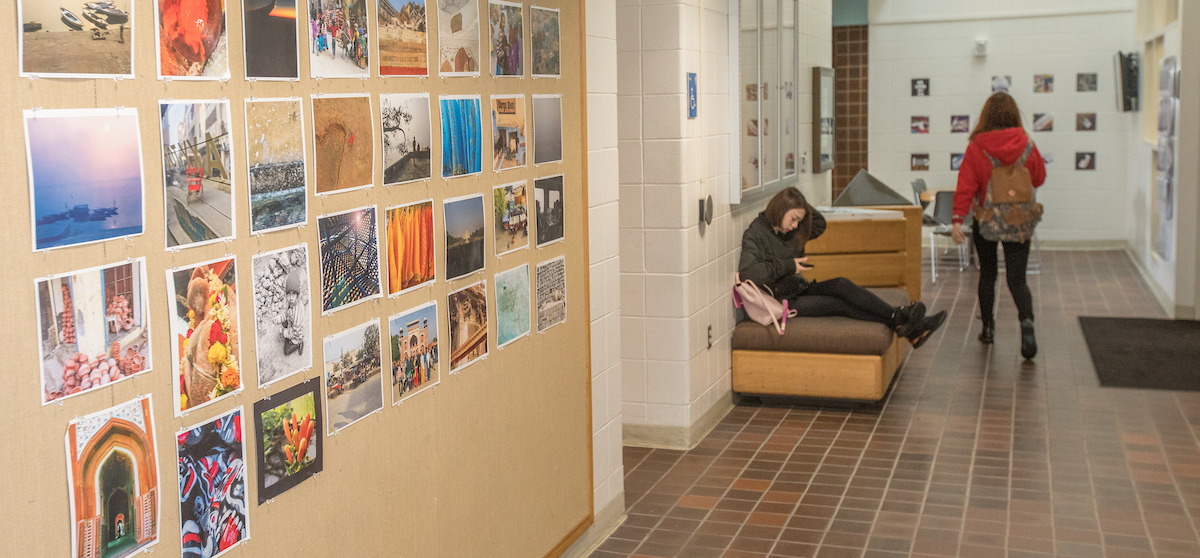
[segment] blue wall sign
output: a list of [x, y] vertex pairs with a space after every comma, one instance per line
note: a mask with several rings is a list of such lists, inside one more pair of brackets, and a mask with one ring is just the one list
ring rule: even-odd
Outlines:
[[698, 109], [697, 73], [688, 73], [687, 76], [688, 98], [688, 118], [693, 119], [697, 117]]

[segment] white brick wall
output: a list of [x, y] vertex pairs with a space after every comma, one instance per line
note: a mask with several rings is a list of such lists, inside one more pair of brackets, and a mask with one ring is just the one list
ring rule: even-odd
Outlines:
[[[623, 380], [623, 419], [626, 424], [689, 427], [730, 393], [730, 336], [734, 323], [730, 293], [743, 231], [765, 203], [763, 199], [734, 207], [729, 204], [728, 39], [728, 0], [617, 0], [618, 143], [620, 154], [621, 349]], [[801, 65], [799, 91], [809, 90], [810, 64], [831, 64], [831, 0], [800, 0]], [[686, 76], [687, 72], [697, 72], [700, 90], [698, 119], [686, 119]], [[801, 173], [801, 189], [819, 199], [829, 194], [825, 174], [814, 183], [811, 174]], [[697, 201], [711, 193], [715, 201], [714, 222], [703, 228], [698, 224]], [[801, 151], [809, 151], [810, 114], [800, 110]], [[711, 325], [713, 346], [708, 349], [708, 330]]]
[[622, 387], [620, 295], [621, 287], [618, 229], [620, 220], [618, 211], [619, 183], [614, 171], [619, 165], [617, 133], [617, 60], [616, 51], [617, 25], [615, 0], [589, 0], [586, 5], [587, 90], [588, 98], [588, 194], [590, 266], [590, 300], [591, 320], [594, 511], [598, 513], [624, 491], [622, 457]]
[[[972, 128], [988, 95], [992, 75], [1012, 75], [1012, 94], [1020, 106], [1027, 131], [1032, 131], [1033, 113], [1050, 113], [1055, 116], [1054, 131], [1030, 133], [1042, 153], [1054, 156], [1038, 198], [1046, 207], [1046, 218], [1038, 228], [1041, 240], [1082, 241], [1127, 239], [1131, 227], [1126, 202], [1128, 138], [1136, 117], [1116, 111], [1112, 56], [1119, 50], [1138, 49], [1134, 36], [1135, 17], [1130, 0], [1110, 0], [1088, 3], [1084, 14], [1081, 3], [1064, 0], [1019, 1], [1017, 6], [948, 0], [872, 1], [869, 35], [869, 170], [902, 194], [910, 195], [910, 180], [923, 177], [931, 190], [954, 190], [958, 173], [950, 170], [950, 153], [964, 153], [968, 134], [950, 134], [950, 115], [969, 115]], [[1098, 92], [1076, 92], [1076, 73], [1098, 73]], [[1054, 93], [1033, 94], [1033, 74], [1054, 74]], [[1097, 131], [1076, 132], [1075, 117], [1084, 111], [1097, 113]], [[1074, 170], [1075, 152], [1096, 152], [1095, 171]], [[909, 89], [913, 78], [930, 78], [931, 97], [912, 97]], [[930, 171], [910, 171], [909, 157], [914, 153], [930, 153]], [[911, 116], [929, 116], [931, 133], [911, 134]], [[973, 56], [974, 41], [987, 38], [990, 53], [985, 57]], [[1066, 14], [1015, 18], [994, 17], [998, 14]]]

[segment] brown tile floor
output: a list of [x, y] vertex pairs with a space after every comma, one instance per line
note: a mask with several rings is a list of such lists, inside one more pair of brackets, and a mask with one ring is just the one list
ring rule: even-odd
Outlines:
[[841, 409], [740, 404], [691, 452], [626, 447], [624, 457], [628, 519], [591, 557], [836, 557], [875, 558], [911, 556], [1032, 558], [1054, 556], [1085, 558], [1200, 557], [1200, 442], [1200, 394], [1099, 388], [1076, 317], [1082, 315], [1162, 317], [1162, 311], [1126, 256], [1119, 252], [1043, 252], [1042, 274], [1028, 277], [1034, 291], [1041, 352], [1034, 363], [1021, 362], [1015, 310], [1002, 277], [999, 282], [998, 342], [990, 349], [977, 342], [976, 273], [948, 271], [923, 290], [931, 308], [951, 310], [948, 324], [927, 346], [913, 353], [885, 404], [877, 408]]

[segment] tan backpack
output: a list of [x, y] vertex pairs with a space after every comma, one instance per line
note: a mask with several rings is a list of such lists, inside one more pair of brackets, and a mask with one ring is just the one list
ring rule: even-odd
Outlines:
[[984, 153], [994, 167], [983, 203], [975, 208], [975, 224], [984, 238], [991, 241], [1014, 242], [1029, 242], [1037, 223], [1042, 219], [1043, 207], [1037, 202], [1029, 171], [1025, 166], [1034, 146], [1033, 142], [1029, 139], [1023, 153], [1013, 165], [1003, 165], [988, 153]]

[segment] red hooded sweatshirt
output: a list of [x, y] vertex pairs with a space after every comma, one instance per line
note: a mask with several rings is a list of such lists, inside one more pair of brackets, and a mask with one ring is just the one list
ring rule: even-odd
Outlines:
[[[1015, 127], [982, 133], [969, 143], [959, 172], [952, 219], [953, 223], [962, 223], [964, 219], [973, 209], [973, 205], [981, 205], [985, 197], [987, 185], [991, 177], [993, 167], [984, 152], [1000, 161], [1001, 165], [1010, 165], [1016, 162], [1024, 151], [1028, 138], [1023, 128]], [[1029, 170], [1033, 187], [1040, 187], [1044, 182], [1045, 176], [1044, 162], [1035, 144], [1024, 166]]]

